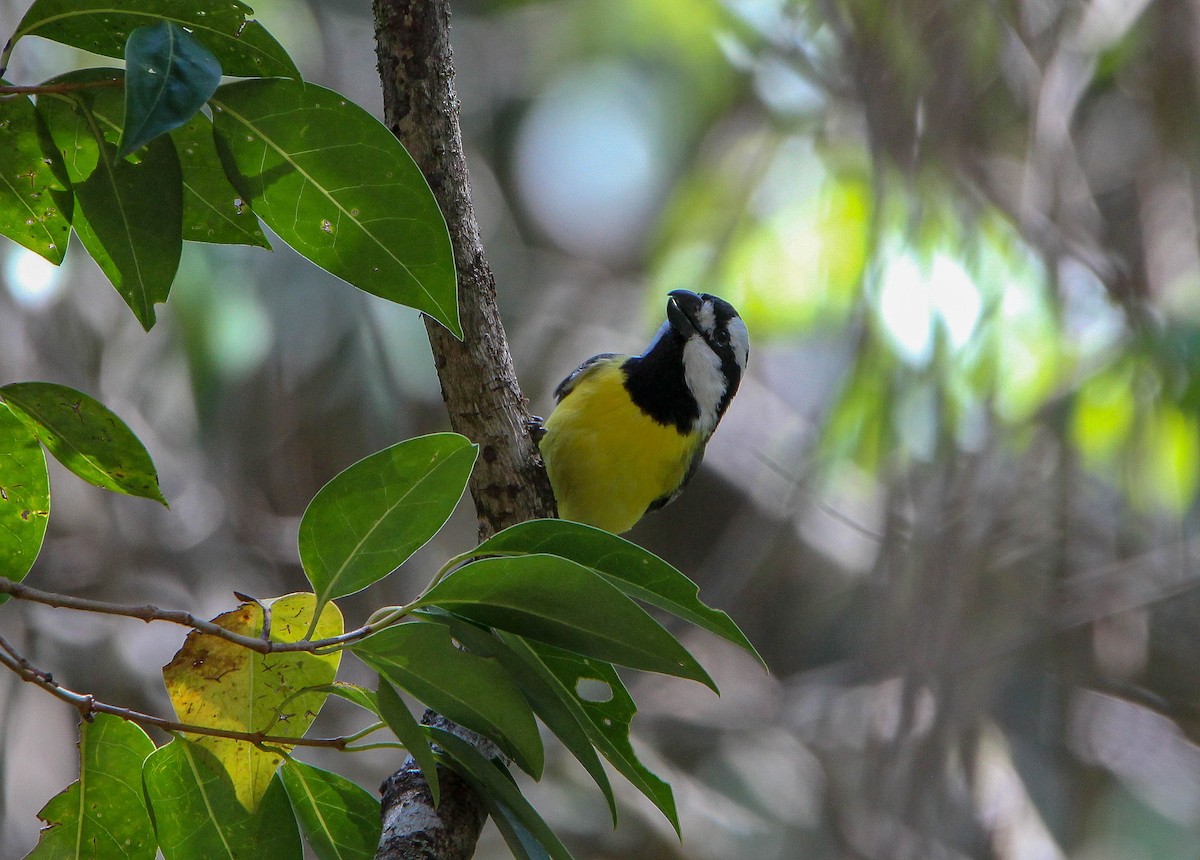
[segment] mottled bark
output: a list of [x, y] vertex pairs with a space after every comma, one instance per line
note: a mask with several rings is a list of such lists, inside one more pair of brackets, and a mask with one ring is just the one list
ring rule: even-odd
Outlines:
[[[386, 123], [408, 149], [426, 177], [446, 219], [454, 249], [463, 340], [459, 342], [438, 323], [425, 321], [452, 429], [479, 443], [482, 452], [469, 484], [483, 537], [521, 521], [555, 514], [553, 495], [528, 431], [528, 410], [517, 381], [495, 300], [495, 280], [484, 254], [472, 203], [461, 138], [448, 33], [449, 0], [374, 0], [377, 50]], [[411, 760], [385, 783], [383, 810], [385, 827], [376, 860], [470, 858], [486, 815], [479, 797], [461, 780], [449, 774], [443, 777], [440, 808], [434, 809], [427, 785]]]

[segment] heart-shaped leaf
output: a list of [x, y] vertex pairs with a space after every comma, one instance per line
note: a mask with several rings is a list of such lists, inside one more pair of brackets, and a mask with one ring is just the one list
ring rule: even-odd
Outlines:
[[[278, 736], [301, 738], [318, 713], [328, 694], [307, 688], [332, 683], [340, 661], [340, 652], [318, 655], [301, 651], [261, 654], [217, 637], [195, 631], [189, 634], [182, 648], [162, 674], [177, 715], [182, 722], [249, 733], [261, 732]], [[211, 736], [198, 736], [194, 743], [210, 751], [229, 773], [237, 799], [250, 811], [256, 808], [282, 759], [281, 755], [247, 741]], [[310, 592], [284, 596], [266, 604], [270, 613], [269, 638], [278, 642], [297, 642], [311, 629], [316, 600]], [[251, 637], [261, 637], [264, 626], [263, 604], [249, 602], [212, 620], [222, 628]], [[336, 605], [326, 603], [314, 632], [320, 638], [336, 636], [343, 632], [342, 616]]]

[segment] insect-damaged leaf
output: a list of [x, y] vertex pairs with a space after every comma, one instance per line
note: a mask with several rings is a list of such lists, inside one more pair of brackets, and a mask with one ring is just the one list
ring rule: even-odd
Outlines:
[[[341, 652], [322, 655], [300, 652], [261, 654], [214, 636], [196, 631], [188, 635], [183, 647], [162, 673], [177, 715], [182, 722], [249, 733], [259, 732], [277, 736], [302, 737], [329, 694], [323, 691], [296, 692], [304, 688], [330, 684], [335, 678]], [[229, 773], [238, 800], [250, 811], [256, 808], [282, 758], [250, 742], [210, 736], [197, 736], [194, 742], [210, 751]], [[316, 598], [310, 592], [283, 596], [269, 603], [271, 641], [298, 642], [311, 627]], [[263, 607], [256, 603], [247, 603], [212, 620], [222, 628], [251, 637], [259, 637], [264, 629]], [[340, 610], [333, 604], [326, 604], [313, 634], [318, 638], [337, 636], [344, 631]]]
[[[0, 576], [16, 581], [25, 577], [39, 554], [45, 535], [50, 506], [49, 481], [45, 455], [34, 434], [8, 407], [0, 403]], [[0, 595], [0, 604], [8, 600], [8, 595]]]
[[150, 456], [138, 438], [119, 417], [93, 398], [72, 388], [51, 383], [31, 382], [11, 384], [0, 388], [0, 397], [64, 466], [82, 479], [104, 489], [166, 503], [160, 491], [157, 473]]

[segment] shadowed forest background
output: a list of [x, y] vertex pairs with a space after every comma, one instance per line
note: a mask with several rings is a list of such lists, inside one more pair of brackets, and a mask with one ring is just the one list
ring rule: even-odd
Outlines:
[[[752, 333], [751, 368], [689, 491], [629, 535], [697, 580], [705, 601], [730, 613], [766, 657], [772, 674], [717, 638], [686, 639], [724, 692], [657, 677], [630, 679], [641, 710], [633, 729], [647, 764], [674, 785], [685, 841], [648, 802], [623, 783], [620, 829], [575, 761], [551, 746], [548, 779], [528, 794], [579, 858], [967, 858], [1194, 859], [1200, 842], [1200, 540], [1195, 536], [1200, 475], [1200, 4], [1186, 0], [626, 0], [543, 2], [455, 2], [452, 34], [472, 184], [518, 372], [535, 413], [548, 414], [553, 386], [591, 353], [640, 350], [662, 318], [666, 291], [682, 287], [721, 294], [739, 308]], [[447, 427], [428, 346], [416, 313], [350, 289], [277, 243], [276, 252], [189, 244], [161, 322], [147, 335], [78, 247], [60, 270], [8, 242], [0, 250], [0, 381], [47, 380], [83, 389], [122, 416], [152, 452], [171, 510], [72, 481], [52, 462], [55, 514], [30, 584], [56, 592], [190, 609], [206, 618], [235, 606], [232, 590], [266, 596], [305, 588], [294, 537], [305, 504], [341, 468], [397, 440]], [[184, 638], [181, 629], [9, 604], [4, 634], [63, 683], [130, 706], [169, 714], [159, 675]], [[19, 857], [37, 841], [36, 811], [77, 774], [75, 712], [9, 675], [0, 678], [0, 857]], [[310, 79], [335, 88], [378, 115], [381, 107], [367, 0], [261, 0], [251, 5]], [[402, 602], [448, 557], [474, 543], [475, 523], [466, 509], [388, 585]], [[307, 758], [373, 787], [401, 762], [391, 753], [313, 755]], [[61, 70], [77, 52], [42, 41], [18, 54], [8, 79], [33, 84]], [[0, 0], [0, 32], [12, 32], [26, 0]], [[317, 723], [332, 735], [351, 709], [331, 705]], [[487, 830], [478, 857], [508, 856], [497, 833]]]

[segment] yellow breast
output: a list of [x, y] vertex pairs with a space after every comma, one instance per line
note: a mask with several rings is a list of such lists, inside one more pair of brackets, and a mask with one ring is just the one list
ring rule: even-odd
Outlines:
[[656, 500], [671, 493], [680, 485], [702, 440], [686, 436], [649, 418], [633, 403], [623, 386], [623, 376], [618, 359], [597, 365], [580, 378], [545, 423], [546, 434], [539, 444], [558, 504], [560, 517], [619, 533], [629, 530]]

